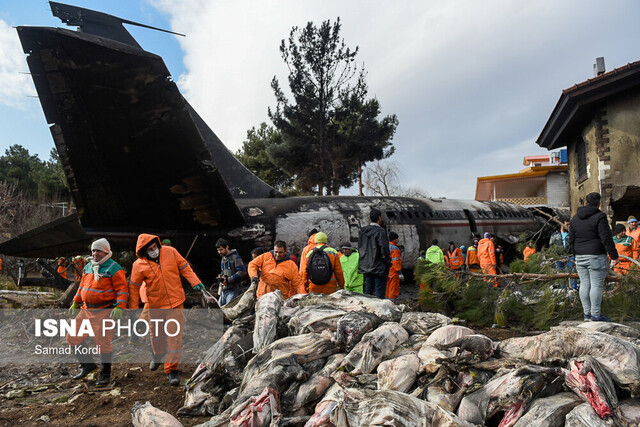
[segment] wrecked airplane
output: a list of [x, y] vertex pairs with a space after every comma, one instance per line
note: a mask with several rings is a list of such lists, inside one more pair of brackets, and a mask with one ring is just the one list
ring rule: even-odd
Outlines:
[[367, 225], [370, 207], [377, 207], [382, 211], [387, 230], [397, 232], [404, 247], [403, 268], [411, 269], [419, 255], [434, 239], [469, 244], [473, 233], [493, 232], [506, 245], [516, 243], [518, 234], [539, 230], [544, 222], [522, 206], [507, 203], [426, 198], [334, 196], [330, 197], [287, 197], [262, 181], [239, 162], [180, 93], [161, 57], [142, 49], [122, 24], [144, 25], [87, 9], [50, 2], [53, 14], [69, 25], [78, 26], [78, 32], [61, 28], [19, 26], [17, 30], [40, 101], [63, 166], [77, 212], [0, 244], [0, 253], [25, 257], [51, 257], [85, 252], [92, 239], [107, 237], [115, 250], [132, 250], [138, 233], [147, 232], [169, 238], [199, 271], [210, 268], [217, 238], [224, 237], [245, 256], [255, 246], [271, 246], [275, 240], [283, 240], [291, 247], [305, 247], [309, 230], [316, 228], [326, 233], [332, 244], [358, 240], [360, 227]]

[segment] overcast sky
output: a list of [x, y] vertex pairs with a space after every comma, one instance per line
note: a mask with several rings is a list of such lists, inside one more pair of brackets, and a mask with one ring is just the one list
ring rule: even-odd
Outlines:
[[[279, 42], [289, 34], [291, 27], [341, 18], [343, 36], [348, 46], [361, 48], [357, 60], [365, 66], [371, 96], [378, 98], [384, 114], [396, 114], [399, 120], [393, 159], [401, 165], [406, 185], [422, 188], [431, 196], [469, 199], [475, 196], [476, 177], [520, 171], [524, 155], [547, 153], [534, 143], [563, 90], [592, 76], [595, 57], [604, 56], [607, 70], [638, 60], [640, 2], [634, 0], [610, 2], [596, 1], [393, 1], [389, 2], [314, 0], [253, 1], [223, 0], [136, 0], [124, 1], [72, 0], [68, 2], [188, 35], [182, 38], [148, 30], [132, 30], [142, 47], [162, 56], [185, 96], [232, 152], [240, 147], [248, 129], [268, 120], [266, 109], [276, 103], [269, 83], [275, 74], [284, 85], [288, 74], [279, 52]], [[27, 66], [14, 27], [18, 25], [61, 26], [44, 1], [4, 0], [0, 3], [0, 140], [0, 152], [17, 142], [45, 160], [54, 146], [29, 76]]]

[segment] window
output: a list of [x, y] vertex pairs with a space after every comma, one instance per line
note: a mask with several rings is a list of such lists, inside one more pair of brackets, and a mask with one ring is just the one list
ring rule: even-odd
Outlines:
[[577, 181], [587, 177], [587, 169], [586, 146], [586, 142], [583, 137], [580, 137], [576, 143], [575, 156], [576, 169]]

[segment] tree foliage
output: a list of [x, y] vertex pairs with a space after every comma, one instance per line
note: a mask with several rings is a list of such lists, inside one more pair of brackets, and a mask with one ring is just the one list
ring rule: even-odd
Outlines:
[[263, 122], [258, 129], [254, 127], [247, 131], [247, 137], [243, 144], [242, 148], [235, 153], [236, 158], [253, 173], [268, 184], [281, 191], [287, 192], [293, 183], [294, 179], [268, 157], [267, 152], [268, 147], [281, 143], [281, 137], [280, 132]]
[[279, 165], [294, 178], [297, 186], [304, 192], [338, 194], [341, 187], [347, 187], [354, 183], [362, 166], [368, 162], [390, 156], [394, 150], [391, 140], [399, 123], [395, 115], [389, 115], [379, 120], [380, 104], [376, 99], [367, 99], [368, 91], [364, 69], [358, 67], [355, 60], [359, 48], [350, 49], [340, 37], [340, 22], [339, 17], [333, 25], [327, 20], [317, 27], [310, 21], [303, 29], [293, 27], [287, 40], [282, 40], [280, 51], [289, 71], [288, 83], [293, 101], [288, 99], [278, 80], [274, 77], [272, 84], [277, 103], [275, 110], [269, 109], [269, 116], [282, 138], [268, 147], [267, 152], [271, 161]]
[[23, 146], [16, 144], [5, 150], [5, 155], [0, 156], [0, 182], [15, 185], [17, 191], [23, 193], [25, 197], [32, 199], [56, 199], [68, 197], [68, 191], [62, 167], [56, 150], [52, 149], [50, 153], [50, 159], [45, 162], [39, 159], [37, 155], [33, 155]]

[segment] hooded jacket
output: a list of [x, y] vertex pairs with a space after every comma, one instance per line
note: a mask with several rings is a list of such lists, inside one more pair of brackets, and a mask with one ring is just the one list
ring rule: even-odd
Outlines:
[[388, 271], [391, 266], [391, 262], [388, 237], [385, 229], [376, 223], [372, 223], [361, 230], [358, 247], [359, 255], [359, 262], [358, 273], [375, 276], [384, 276], [388, 274]]
[[[140, 288], [143, 281], [146, 285], [146, 291], [149, 308], [174, 308], [179, 307], [185, 302], [185, 295], [180, 277], [183, 276], [193, 287], [201, 283], [189, 264], [179, 253], [176, 249], [170, 246], [163, 246], [158, 236], [147, 234], [140, 234], [136, 246], [136, 254], [138, 258], [133, 264], [130, 280], [130, 308], [138, 309]], [[155, 240], [160, 252], [157, 262], [148, 258], [144, 248]]]
[[280, 289], [285, 299], [293, 295], [306, 293], [302, 279], [299, 274], [296, 265], [287, 254], [281, 261], [275, 261], [274, 251], [269, 251], [257, 257], [248, 264], [248, 273], [250, 277], [259, 276], [259, 282], [256, 294], [258, 299], [267, 293]]
[[363, 283], [364, 279], [362, 275], [358, 273], [359, 253], [356, 248], [354, 248], [349, 256], [342, 254], [339, 258], [342, 267], [346, 290], [363, 293]]
[[618, 259], [618, 254], [614, 244], [611, 231], [605, 213], [601, 211], [595, 206], [586, 205], [578, 208], [577, 213], [571, 220], [571, 224], [569, 232], [569, 246], [572, 253], [576, 255], [598, 255], [609, 254], [612, 260]]

